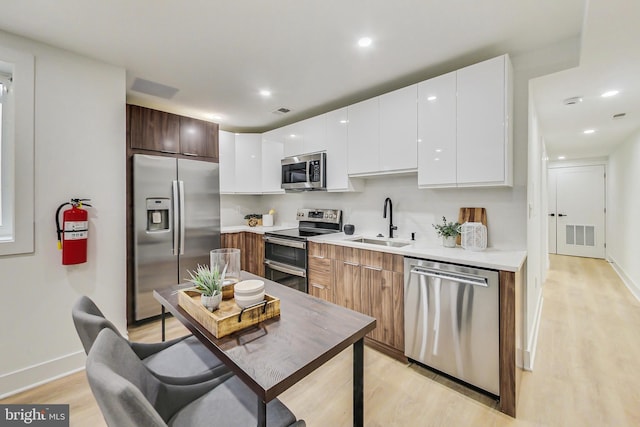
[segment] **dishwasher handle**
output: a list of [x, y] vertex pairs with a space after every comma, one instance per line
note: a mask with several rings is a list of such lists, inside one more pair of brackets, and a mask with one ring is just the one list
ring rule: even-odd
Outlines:
[[414, 274], [437, 278], [453, 281], [460, 283], [484, 287], [488, 287], [488, 283], [487, 278], [483, 277], [471, 277], [459, 275], [455, 273], [438, 270], [429, 269], [421, 267], [414, 267], [411, 269], [411, 273]]

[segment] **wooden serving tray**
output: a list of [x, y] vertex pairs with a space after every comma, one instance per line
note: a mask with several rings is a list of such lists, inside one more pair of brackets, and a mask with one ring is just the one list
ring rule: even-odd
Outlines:
[[265, 294], [265, 301], [256, 305], [242, 309], [235, 303], [235, 299], [222, 300], [217, 310], [213, 312], [208, 311], [200, 302], [200, 293], [188, 289], [178, 291], [178, 305], [181, 307], [208, 330], [217, 338], [223, 337], [256, 324], [263, 321], [280, 315], [280, 299], [267, 294]]

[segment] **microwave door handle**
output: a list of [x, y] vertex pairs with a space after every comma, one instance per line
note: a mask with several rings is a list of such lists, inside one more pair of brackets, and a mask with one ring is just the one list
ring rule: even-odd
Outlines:
[[306, 161], [306, 166], [305, 170], [306, 174], [306, 183], [308, 186], [311, 182], [310, 179], [310, 175], [311, 161]]

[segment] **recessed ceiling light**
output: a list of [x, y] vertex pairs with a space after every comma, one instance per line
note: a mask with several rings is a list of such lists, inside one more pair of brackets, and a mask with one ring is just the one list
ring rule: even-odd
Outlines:
[[439, 153], [442, 152], [442, 149], [435, 149], [435, 152]]
[[371, 45], [372, 43], [372, 39], [369, 37], [363, 37], [358, 40], [358, 45], [361, 47], [367, 47]]
[[591, 134], [595, 133], [595, 130], [593, 129], [587, 129], [582, 132], [585, 134]]
[[437, 96], [430, 96], [426, 99], [429, 101], [435, 101], [437, 98]]
[[566, 156], [558, 156], [557, 158], [558, 160], [562, 160], [566, 159]]
[[343, 119], [342, 121], [341, 119], [339, 123], [344, 124], [348, 123], [348, 120]]
[[290, 134], [290, 138], [296, 138], [296, 134]]
[[620, 92], [617, 90], [612, 90], [605, 92], [601, 94], [601, 97], [611, 97], [616, 95]]
[[264, 89], [262, 90], [260, 90], [260, 95], [264, 97], [270, 97], [272, 93], [268, 90]]

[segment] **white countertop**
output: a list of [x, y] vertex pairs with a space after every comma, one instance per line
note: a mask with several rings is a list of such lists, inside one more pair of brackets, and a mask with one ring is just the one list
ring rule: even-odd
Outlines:
[[[518, 250], [505, 250], [493, 248], [488, 248], [483, 251], [474, 251], [466, 250], [460, 247], [452, 248], [447, 248], [423, 242], [398, 239], [391, 239], [395, 242], [409, 243], [405, 247], [394, 247], [350, 241], [350, 239], [356, 239], [364, 237], [369, 238], [373, 237], [356, 234], [348, 236], [341, 232], [311, 237], [307, 240], [319, 243], [327, 243], [344, 246], [384, 252], [425, 259], [455, 263], [491, 269], [516, 272], [521, 269], [527, 256], [526, 251]], [[390, 240], [382, 238], [378, 240]]]
[[298, 226], [296, 223], [291, 225], [276, 225], [268, 227], [263, 226], [259, 226], [251, 227], [247, 225], [229, 226], [221, 227], [221, 233], [223, 234], [227, 233], [246, 232], [250, 232], [258, 234], [263, 234], [266, 232], [276, 231], [280, 230], [293, 228], [297, 228]]
[[[466, 250], [460, 247], [452, 248], [447, 248], [427, 242], [413, 241], [401, 239], [391, 239], [395, 242], [409, 243], [405, 247], [394, 247], [355, 242], [350, 240], [366, 237], [375, 239], [375, 237], [356, 234], [348, 236], [342, 232], [316, 236], [307, 238], [310, 242], [327, 243], [344, 246], [397, 254], [413, 257], [460, 264], [491, 269], [516, 272], [521, 269], [527, 256], [526, 251], [518, 250], [508, 250], [493, 248], [488, 248], [483, 251], [474, 251]], [[296, 224], [289, 225], [278, 225], [269, 227], [259, 226], [251, 227], [247, 225], [231, 226], [222, 227], [221, 233], [250, 232], [258, 234], [292, 228], [297, 228]]]

